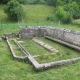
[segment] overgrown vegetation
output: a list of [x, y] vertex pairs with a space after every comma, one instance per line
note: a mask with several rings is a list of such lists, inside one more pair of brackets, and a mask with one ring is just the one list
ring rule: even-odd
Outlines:
[[[54, 16], [56, 16], [55, 19], [60, 20], [60, 16], [58, 16], [63, 14], [63, 15], [66, 15], [66, 17], [65, 18], [61, 18], [63, 23], [71, 23], [73, 19], [74, 20], [74, 19], [79, 19], [80, 18], [80, 5], [79, 5], [80, 4], [80, 1], [76, 1], [76, 0], [45, 0], [47, 2], [48, 5], [53, 6], [56, 8], [55, 13], [57, 12], [59, 12], [59, 15], [54, 14]], [[65, 13], [63, 13], [65, 11]], [[66, 13], [66, 14], [65, 14]], [[53, 17], [54, 18], [54, 17]], [[50, 19], [49, 19], [50, 20]], [[54, 19], [53, 20], [54, 20]]]

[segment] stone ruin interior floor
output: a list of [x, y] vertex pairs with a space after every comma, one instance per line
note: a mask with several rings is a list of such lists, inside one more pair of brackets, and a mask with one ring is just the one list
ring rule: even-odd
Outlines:
[[[80, 52], [79, 54], [80, 48], [80, 43], [79, 45], [80, 39], [80, 32], [77, 32], [75, 31], [62, 29], [49, 27], [45, 28], [47, 27], [42, 27], [38, 26], [40, 27], [20, 27], [20, 32], [16, 33], [7, 34], [5, 35], [5, 39], [8, 45], [14, 59], [23, 61], [24, 60], [28, 60], [31, 64], [32, 62], [33, 67], [37, 70], [39, 71], [44, 70], [48, 68], [59, 66], [72, 63], [80, 60]], [[18, 38], [14, 38], [15, 36], [19, 38], [17, 39]], [[14, 37], [12, 38], [13, 35]], [[21, 40], [22, 39], [24, 40]]]
[[[54, 54], [51, 53], [53, 52], [51, 52], [38, 44], [32, 40], [28, 40], [22, 41], [19, 40], [19, 42], [32, 56], [36, 56], [34, 58], [39, 64], [53, 62], [63, 60], [74, 58], [76, 58], [80, 56], [79, 52], [75, 50], [62, 45], [58, 43], [52, 41], [44, 38], [42, 37], [38, 37], [37, 39], [44, 42], [44, 43], [48, 44], [54, 48], [58, 50], [58, 52]], [[9, 40], [11, 44], [14, 51], [15, 51], [16, 55], [20, 56], [24, 56], [24, 54], [20, 51], [19, 47], [15, 44], [13, 40]]]

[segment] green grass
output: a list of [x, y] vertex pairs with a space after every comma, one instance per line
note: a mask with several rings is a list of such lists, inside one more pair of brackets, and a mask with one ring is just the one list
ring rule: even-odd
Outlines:
[[4, 30], [9, 29], [11, 30], [8, 32], [14, 31], [18, 31], [20, 26], [50, 26], [62, 28], [74, 30], [79, 30], [80, 32], [80, 26], [78, 25], [64, 25], [66, 24], [62, 25], [64, 24], [58, 25], [58, 23], [47, 21], [46, 22], [46, 17], [54, 13], [55, 8], [51, 6], [39, 4], [36, 5], [22, 5], [24, 9], [26, 17], [25, 15], [25, 17], [23, 22], [18, 22], [20, 23], [16, 22], [13, 22], [9, 20], [8, 19], [7, 15], [4, 13], [3, 9], [4, 5], [0, 5], [0, 32], [1, 34], [0, 35], [2, 35], [1, 31], [3, 30], [4, 34], [6, 31]]
[[0, 30], [0, 37], [4, 36], [6, 32], [7, 33], [18, 32], [19, 32], [19, 28], [7, 28], [9, 29]]
[[15, 56], [26, 56], [17, 45], [13, 40], [10, 40], [10, 43], [13, 49], [15, 54], [17, 55]]
[[[25, 12], [25, 16], [24, 20], [25, 24], [27, 22], [31, 23], [34, 22], [32, 23], [39, 22], [45, 22], [46, 21], [46, 17], [52, 14], [53, 14], [54, 10], [55, 9], [51, 6], [43, 5], [37, 4], [39, 5], [22, 5]], [[8, 16], [4, 13], [3, 9], [4, 5], [0, 5], [0, 23], [2, 20], [2, 23], [6, 22], [10, 22], [8, 23], [12, 22], [8, 19]]]
[[[70, 48], [64, 46], [58, 43], [56, 43], [52, 41], [48, 40], [44, 38], [37, 38], [39, 39], [46, 43], [47, 43], [58, 50], [58, 53], [54, 54], [50, 54], [52, 53], [46, 50], [42, 47], [33, 41], [31, 40], [24, 41], [22, 44], [29, 53], [33, 55], [41, 55], [39, 57], [35, 58], [39, 63], [43, 63], [57, 61], [67, 59], [75, 58], [80, 56], [79, 52]], [[49, 55], [44, 55], [44, 54], [48, 54]]]
[[[24, 62], [20, 62], [13, 59], [12, 55], [8, 47], [6, 42], [4, 41], [2, 42], [0, 42], [0, 80], [80, 80], [80, 61], [76, 62], [76, 63], [68, 65], [56, 67], [56, 68], [49, 69], [45, 71], [41, 72], [36, 72], [36, 71], [33, 67], [28, 61]], [[2, 7], [3, 9], [3, 5], [0, 5], [0, 36], [2, 36], [6, 33], [19, 31], [19, 26], [22, 25], [29, 25], [33, 26], [38, 25], [45, 25], [45, 26], [49, 25], [62, 28], [70, 29], [75, 30], [79, 30], [80, 32], [80, 26], [74, 25], [62, 25], [61, 23], [60, 27], [56, 22], [56, 24], [52, 22], [46, 22], [45, 20], [46, 16], [52, 14], [54, 12], [52, 7], [45, 6], [46, 10], [46, 14], [45, 15], [43, 14], [45, 10], [39, 10], [41, 11], [36, 13], [35, 11], [39, 11], [37, 10], [40, 9], [40, 5], [39, 7], [35, 5], [36, 10], [32, 10], [33, 9], [35, 9], [31, 6], [33, 5], [29, 5], [23, 6], [25, 10], [26, 14], [30, 17], [27, 17], [26, 15], [24, 23], [19, 23], [21, 24], [15, 23], [15, 27], [14, 24], [13, 22], [12, 24], [12, 22], [8, 20], [7, 15], [3, 12]], [[68, 48], [66, 48], [66, 49], [62, 51], [63, 54], [63, 51], [67, 50], [68, 54], [70, 51], [70, 54], [74, 54], [73, 56], [76, 56], [80, 54], [75, 55], [75, 52], [76, 53], [80, 53], [76, 51]], [[46, 39], [40, 39], [50, 44], [51, 46], [52, 44], [52, 42], [50, 41], [44, 40]], [[52, 46], [55, 46], [58, 50], [58, 44], [54, 43], [54, 45]], [[35, 12], [33, 13], [37, 15], [36, 16], [31, 13], [31, 10], [33, 11]], [[39, 17], [35, 17], [37, 16], [39, 15]], [[44, 8], [42, 7], [41, 7], [42, 9]], [[60, 47], [62, 47], [64, 49], [61, 45]], [[69, 59], [71, 57], [70, 55]], [[32, 8], [27, 8], [30, 7]], [[2, 24], [1, 22], [2, 19]], [[48, 11], [48, 15], [47, 13]], [[28, 12], [30, 13], [27, 13]], [[8, 24], [5, 24], [6, 23]], [[65, 53], [66, 55], [66, 52]]]
[[45, 22], [46, 21], [46, 17], [53, 14], [54, 12], [54, 7], [45, 5], [38, 4], [36, 5], [24, 5], [23, 7], [26, 14], [25, 21], [28, 22]]
[[49, 69], [45, 71], [40, 72], [36, 72], [32, 65], [27, 61], [25, 62], [20, 62], [13, 59], [9, 49], [6, 42], [4, 41], [2, 42], [0, 42], [0, 80], [80, 80], [80, 61], [76, 62], [77, 63], [67, 65], [61, 66], [54, 68]]
[[2, 21], [3, 22], [7, 22], [8, 17], [6, 17], [8, 16], [4, 13], [3, 8], [5, 6], [0, 4], [0, 23]]
[[80, 19], [75, 19], [77, 20], [73, 20], [72, 24], [80, 25]]
[[44, 38], [38, 38], [41, 40], [46, 43], [50, 45], [58, 50], [58, 53], [57, 53], [53, 55], [46, 56], [37, 58], [37, 60], [41, 63], [48, 62], [61, 60], [74, 58], [79, 57], [80, 57], [80, 53], [77, 51], [68, 47], [62, 45], [58, 43], [48, 40]]
[[34, 56], [35, 55], [43, 55], [48, 54], [49, 56], [50, 52], [50, 51], [47, 50], [36, 43], [32, 40], [28, 40], [24, 41], [23, 43], [21, 43], [28, 52]]

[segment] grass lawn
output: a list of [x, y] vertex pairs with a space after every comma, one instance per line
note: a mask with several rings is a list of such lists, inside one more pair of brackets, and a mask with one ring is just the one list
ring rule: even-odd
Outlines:
[[9, 40], [12, 47], [16, 56], [25, 56], [25, 55], [18, 46], [14, 41], [15, 40]]
[[[64, 46], [58, 43], [48, 40], [44, 38], [37, 38], [42, 41], [43, 41], [43, 42], [48, 44], [52, 46], [52, 47], [57, 49], [58, 51], [58, 53], [54, 54], [50, 54], [52, 53], [48, 51], [33, 41], [32, 40], [28, 41], [30, 40], [27, 40], [24, 42], [22, 44], [29, 53], [33, 55], [41, 55], [39, 57], [35, 58], [39, 63], [44, 63], [56, 61], [61, 60], [75, 58], [80, 56], [80, 53], [77, 51], [70, 48]], [[45, 55], [46, 54], [48, 55]]]
[[46, 22], [47, 15], [48, 16], [49, 16], [53, 14], [54, 12], [54, 7], [46, 5], [36, 4], [38, 5], [23, 5], [24, 10], [26, 14], [25, 21], [28, 22]]
[[[28, 61], [24, 62], [21, 62], [14, 60], [8, 47], [6, 42], [4, 41], [2, 42], [0, 42], [0, 80], [79, 80], [80, 78], [80, 61], [77, 62], [73, 64], [66, 65], [57, 67], [56, 68], [52, 68], [42, 72], [36, 72], [36, 71], [33, 67]], [[70, 53], [72, 52], [72, 54], [78, 53], [79, 52], [69, 49], [65, 49], [71, 52]], [[39, 39], [45, 41], [46, 43], [47, 41], [48, 40], [43, 39]], [[52, 41], [48, 41], [50, 44], [51, 42]], [[57, 49], [57, 45], [55, 45], [56, 47]]]
[[28, 40], [24, 41], [23, 43], [21, 43], [26, 50], [30, 53], [32, 53], [30, 54], [34, 56], [35, 55], [43, 55], [48, 54], [49, 56], [50, 52], [50, 51], [47, 50], [36, 43], [32, 40]]
[[[14, 60], [10, 51], [6, 42], [7, 41], [2, 41], [4, 42], [0, 42], [0, 80], [80, 80], [80, 61], [77, 62], [72, 64], [56, 67], [57, 68], [52, 68], [42, 72], [37, 72], [33, 67], [28, 61], [22, 62], [20, 62], [16, 60]], [[2, 36], [6, 33], [14, 32], [18, 32], [19, 31], [19, 27], [22, 26], [30, 25], [33, 26], [39, 25], [40, 27], [40, 25], [49, 26], [49, 25], [52, 26], [62, 28], [74, 30], [79, 30], [80, 32], [80, 26], [78, 25], [58, 25], [58, 23], [50, 22], [46, 22], [46, 16], [51, 14], [55, 11], [54, 10], [51, 6], [38, 5], [32, 6], [34, 5], [25, 5], [25, 6], [23, 5], [25, 12], [28, 15], [25, 18], [24, 22], [22, 23], [12, 23], [12, 22], [8, 20], [7, 15], [3, 12], [2, 7], [3, 9], [3, 5], [0, 5], [0, 36]], [[49, 40], [47, 40], [43, 38], [37, 38], [40, 40], [44, 41], [44, 42], [49, 44], [59, 50], [59, 53], [57, 55], [49, 56], [49, 57], [47, 56], [35, 58], [39, 63], [45, 63], [43, 62], [53, 61], [65, 59], [75, 57], [79, 57], [80, 55], [80, 53], [79, 52], [67, 47], [60, 45], [62, 44], [55, 43]], [[41, 54], [41, 55], [46, 53], [49, 54], [51, 53], [47, 51], [43, 48], [37, 44], [32, 41], [27, 41], [29, 42], [24, 41], [26, 42], [22, 43], [27, 50], [33, 55]], [[17, 46], [13, 43], [11, 44], [14, 44], [16, 48]], [[17, 50], [18, 49], [14, 50], [17, 51]], [[44, 13], [45, 11], [45, 15]]]

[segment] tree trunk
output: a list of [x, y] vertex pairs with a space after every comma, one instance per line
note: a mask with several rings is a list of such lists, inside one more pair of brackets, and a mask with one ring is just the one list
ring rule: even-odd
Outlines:
[[60, 19], [59, 21], [59, 27], [60, 25]]

